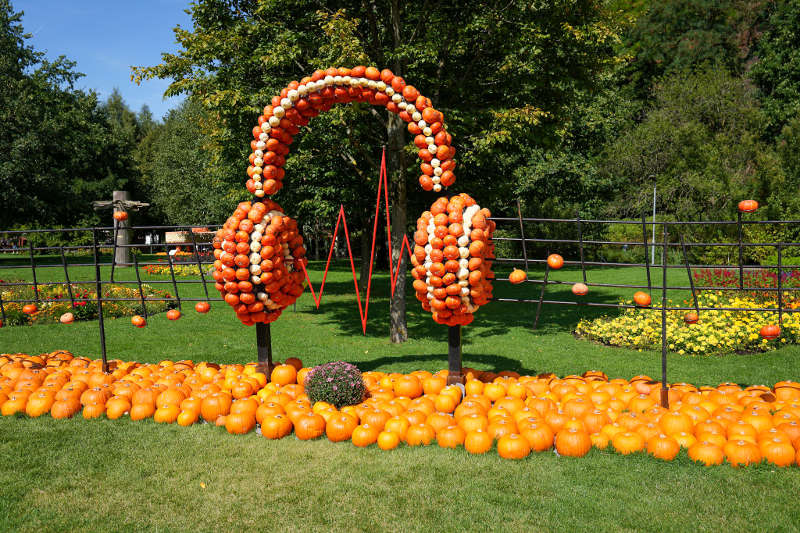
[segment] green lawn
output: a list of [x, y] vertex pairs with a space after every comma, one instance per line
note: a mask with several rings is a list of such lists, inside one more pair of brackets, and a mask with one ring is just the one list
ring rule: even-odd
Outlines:
[[[689, 530], [800, 529], [796, 495], [800, 492], [800, 468], [779, 469], [763, 466], [745, 469], [696, 467], [683, 454], [668, 464], [645, 456], [625, 457], [594, 450], [584, 459], [570, 460], [551, 453], [535, 454], [520, 462], [505, 461], [493, 453], [475, 457], [462, 450], [402, 448], [389, 452], [321, 441], [301, 442], [292, 437], [275, 442], [250, 434], [238, 438], [208, 424], [185, 428], [148, 422], [33, 419], [0, 417], [0, 530], [102, 530], [193, 530], [371, 530], [424, 531], [482, 530], [545, 531], [572, 530]], [[271, 327], [275, 359], [298, 356], [309, 366], [341, 358], [357, 364], [363, 370], [437, 370], [447, 366], [446, 328], [433, 323], [410, 296], [408, 319], [410, 341], [398, 346], [388, 342], [388, 273], [375, 276], [366, 336], [362, 335], [349, 266], [340, 263], [329, 276], [319, 311], [308, 292]], [[660, 376], [660, 353], [614, 349], [575, 339], [570, 333], [579, 319], [609, 312], [593, 308], [544, 306], [538, 330], [531, 330], [536, 305], [494, 302], [478, 312], [474, 324], [464, 329], [464, 364], [478, 369], [513, 370], [523, 373], [551, 371], [561, 375], [599, 368], [611, 377]], [[209, 315], [199, 315], [186, 305], [183, 319], [171, 323], [162, 315], [152, 317], [147, 328], [135, 329], [127, 319], [106, 321], [109, 357], [150, 362], [186, 358], [224, 362], [245, 362], [255, 360], [255, 330], [240, 325], [225, 304], [215, 302]], [[669, 355], [669, 380], [715, 385], [726, 380], [750, 385], [800, 378], [800, 348], [792, 346], [767, 354], [698, 358]], [[0, 351], [35, 353], [63, 348], [78, 355], [99, 356], [97, 322], [3, 328], [0, 332]], [[644, 271], [608, 269], [590, 271], [589, 282], [645, 283]], [[538, 297], [538, 288], [531, 283], [523, 287], [497, 282], [496, 296]], [[630, 290], [591, 288], [591, 300], [614, 302]], [[548, 297], [573, 299], [567, 285], [548, 288]], [[87, 267], [70, 267], [71, 278], [91, 279], [93, 272]], [[579, 281], [577, 270], [556, 271], [554, 279]], [[0, 270], [0, 279], [23, 278], [31, 272]], [[38, 279], [61, 279], [63, 271], [42, 269]], [[670, 271], [670, 282], [685, 283], [685, 271]], [[317, 288], [323, 274], [315, 263], [311, 274]], [[199, 297], [203, 290], [195, 284], [184, 294]], [[132, 272], [122, 268], [117, 279], [135, 279]]]

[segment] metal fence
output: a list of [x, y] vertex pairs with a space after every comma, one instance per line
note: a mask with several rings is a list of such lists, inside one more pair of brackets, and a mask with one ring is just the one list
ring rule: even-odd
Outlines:
[[[550, 279], [551, 270], [546, 258], [550, 252], [558, 252], [560, 247], [577, 249], [578, 260], [565, 261], [565, 265], [580, 266], [580, 281], [591, 287], [626, 288], [661, 293], [661, 304], [649, 307], [662, 312], [662, 402], [666, 402], [667, 316], [668, 311], [737, 311], [777, 313], [779, 326], [785, 313], [797, 313], [800, 309], [784, 308], [784, 293], [800, 288], [783, 286], [783, 274], [800, 267], [783, 263], [784, 252], [797, 249], [799, 242], [745, 242], [743, 236], [746, 225], [798, 226], [799, 220], [748, 220], [741, 212], [735, 221], [648, 221], [643, 214], [641, 220], [609, 220], [536, 218], [524, 217], [517, 203], [517, 217], [493, 217], [498, 228], [511, 228], [519, 237], [496, 237], [494, 241], [512, 243], [523, 252], [521, 257], [496, 257], [496, 263], [530, 269], [544, 266], [542, 278], [525, 280], [540, 287], [538, 298], [493, 298], [497, 302], [511, 302], [536, 305], [533, 327], [537, 327], [543, 305], [600, 307], [625, 309], [636, 307], [632, 304], [551, 299], [546, 297], [548, 286], [572, 283]], [[7, 254], [0, 263], [0, 279], [4, 270], [23, 268], [30, 271], [31, 281], [0, 281], [0, 317], [5, 322], [7, 304], [42, 303], [41, 287], [53, 285], [65, 285], [72, 308], [77, 304], [72, 288], [76, 285], [90, 285], [96, 292], [101, 353], [106, 369], [106, 352], [102, 303], [116, 301], [139, 301], [147, 319], [147, 301], [169, 301], [180, 310], [184, 302], [222, 301], [221, 297], [209, 294], [208, 283], [215, 284], [208, 272], [214, 261], [210, 243], [197, 238], [196, 226], [128, 226], [115, 223], [114, 227], [99, 227], [0, 231], [0, 238], [26, 244], [21, 247], [0, 247], [0, 254]], [[738, 284], [733, 290], [748, 291], [774, 291], [777, 295], [777, 308], [703, 307], [698, 302], [698, 290], [732, 290], [730, 286], [695, 286], [692, 268], [723, 268], [738, 270]], [[164, 262], [140, 261], [138, 257], [147, 250], [168, 252], [179, 246], [192, 250], [187, 263], [197, 267], [199, 276], [180, 280], [174, 272], [177, 262], [171, 253], [165, 255], [169, 280], [147, 280], [147, 284], [170, 286], [174, 294], [168, 298], [145, 296], [140, 269]], [[646, 280], [638, 284], [604, 283], [590, 281], [591, 267], [644, 268]], [[587, 246], [612, 247], [617, 246], [640, 247], [644, 250], [644, 262], [587, 260]], [[738, 262], [729, 265], [691, 264], [689, 250], [703, 247], [734, 247], [738, 253]], [[739, 239], [734, 242], [698, 242], [686, 240], [685, 235], [698, 226], [735, 227]], [[584, 238], [585, 234], [595, 235], [603, 233], [589, 228], [608, 227], [615, 225], [634, 225], [641, 228], [641, 241], [620, 241]], [[749, 247], [775, 248], [777, 264], [744, 264], [744, 251]], [[777, 272], [775, 287], [745, 287], [745, 272], [766, 269]], [[267, 325], [258, 325], [257, 338], [259, 361], [271, 363], [270, 333]], [[449, 367], [454, 373], [461, 375], [460, 331], [451, 329]], [[136, 280], [115, 280], [115, 273], [120, 264], [117, 253], [121, 248], [128, 250]], [[139, 298], [107, 297], [103, 295], [103, 284], [136, 285]], [[541, 225], [568, 227], [575, 238], [554, 239], [534, 237]], [[2, 288], [22, 285], [33, 288], [33, 297], [29, 299], [2, 299]], [[174, 242], [146, 242], [141, 236], [146, 232], [160, 234], [167, 231], [180, 233], [186, 239]], [[74, 235], [73, 241], [89, 244], [52, 245], [35, 245], [33, 240], [67, 234]], [[667, 297], [668, 290], [690, 291], [693, 305], [669, 305]], [[70, 267], [94, 267], [94, 280], [72, 281], [69, 272]], [[686, 270], [688, 285], [667, 285], [667, 269]], [[188, 284], [201, 284], [204, 293], [202, 298], [181, 295], [180, 288]], [[61, 269], [64, 278], [56, 281], [39, 281], [39, 274], [45, 269]], [[654, 264], [648, 252], [654, 245], [662, 250], [662, 264]], [[669, 250], [678, 250], [682, 261], [668, 264]], [[549, 250], [544, 256], [531, 257], [530, 247]], [[654, 228], [661, 230], [660, 243], [647, 238]], [[84, 253], [86, 261], [69, 262], [67, 256]], [[111, 260], [101, 260], [102, 250], [111, 251]], [[111, 269], [106, 280], [100, 273], [103, 267]], [[209, 234], [220, 226], [203, 225]], [[45, 254], [50, 256], [48, 263], [43, 261]], [[507, 283], [508, 277], [495, 279]], [[678, 236], [670, 242], [669, 235]]]

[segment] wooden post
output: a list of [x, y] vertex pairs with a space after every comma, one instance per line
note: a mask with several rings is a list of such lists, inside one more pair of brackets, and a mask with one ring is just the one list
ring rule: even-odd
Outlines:
[[[114, 263], [119, 266], [131, 266], [131, 249], [126, 246], [130, 243], [130, 218], [123, 221], [115, 221], [116, 232], [115, 251]], [[130, 193], [127, 191], [113, 191], [112, 201], [117, 202], [125, 202], [130, 201]], [[114, 208], [113, 212], [120, 211], [120, 209]]]
[[461, 331], [461, 326], [449, 326], [448, 352], [448, 371], [447, 384], [463, 384], [465, 380], [462, 371]]
[[269, 378], [273, 369], [275, 366], [272, 361], [272, 356], [271, 337], [270, 324], [259, 323], [256, 323], [257, 345], [258, 364], [257, 365], [258, 371], [263, 373]]

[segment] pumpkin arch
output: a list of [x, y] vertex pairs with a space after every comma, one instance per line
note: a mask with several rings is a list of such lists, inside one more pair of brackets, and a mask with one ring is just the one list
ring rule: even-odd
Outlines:
[[437, 192], [455, 183], [452, 137], [446, 130], [442, 113], [434, 108], [429, 98], [424, 97], [414, 86], [408, 85], [402, 77], [396, 76], [388, 68], [380, 71], [375, 67], [357, 66], [351, 69], [342, 67], [316, 71], [310, 76], [289, 83], [264, 109], [252, 131], [254, 139], [251, 143], [250, 165], [248, 169], [247, 189], [258, 198], [274, 194], [283, 187], [284, 166], [294, 138], [310, 119], [340, 103], [360, 102], [384, 106], [405, 121], [417, 147], [421, 173], [419, 181], [424, 190]]
[[[252, 201], [241, 203], [213, 240], [216, 287], [244, 324], [271, 323], [302, 293], [305, 263], [305, 246], [296, 221], [285, 214], [282, 208], [267, 198], [283, 188], [284, 168], [294, 138], [312, 118], [340, 103], [360, 102], [384, 106], [404, 120], [418, 150], [421, 171], [419, 182], [423, 190], [438, 192], [455, 182], [452, 136], [447, 132], [442, 113], [433, 107], [431, 101], [388, 69], [380, 70], [375, 67], [357, 66], [353, 68], [329, 68], [290, 83], [266, 105], [253, 128], [246, 187], [254, 197]], [[452, 325], [470, 323], [473, 311], [486, 302], [490, 294], [493, 222], [484, 220], [491, 214], [464, 194], [451, 198], [440, 198], [437, 202], [454, 208], [449, 211], [448, 238], [438, 236], [443, 230], [434, 223], [436, 204], [420, 218], [412, 262], [417, 295], [426, 310], [432, 310], [435, 321]], [[471, 227], [474, 216], [484, 228]], [[448, 261], [432, 260], [445, 253]]]

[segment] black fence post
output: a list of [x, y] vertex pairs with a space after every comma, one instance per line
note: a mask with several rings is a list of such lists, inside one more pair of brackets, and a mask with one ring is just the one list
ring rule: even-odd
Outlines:
[[644, 213], [642, 215], [643, 245], [644, 249], [644, 261], [646, 269], [647, 282], [648, 288], [648, 293], [652, 295], [652, 291], [651, 274], [650, 270], [648, 250], [647, 229], [646, 217]]
[[104, 322], [102, 304], [102, 292], [101, 273], [99, 259], [99, 246], [97, 236], [97, 230], [92, 228], [93, 244], [93, 251], [95, 271], [96, 298], [98, 309], [98, 319], [101, 345], [102, 365], [102, 369], [104, 373], [108, 373], [108, 366], [106, 348], [106, 343], [104, 327]]
[[6, 316], [4, 303], [2, 297], [2, 288], [3, 284], [1, 282], [0, 284], [0, 319], [2, 319], [2, 325], [5, 325], [6, 320]]
[[681, 245], [688, 278], [695, 308], [695, 310], [699, 318], [699, 305], [696, 293], [689, 261], [686, 247], [683, 234], [681, 232], [680, 237]]
[[35, 295], [35, 303], [39, 304], [39, 298], [38, 283], [37, 279], [35, 262], [34, 257], [34, 248], [32, 240], [28, 238], [29, 251], [30, 257], [30, 264], [32, 273], [34, 293]]
[[783, 303], [782, 292], [782, 248], [779, 244], [777, 247], [777, 263], [778, 271], [777, 275], [778, 309], [778, 325], [782, 326]]
[[62, 265], [64, 270], [66, 286], [70, 300], [71, 308], [75, 309], [75, 302], [68, 270], [68, 267], [64, 251], [63, 244], [60, 248], [60, 253], [62, 261]]
[[661, 402], [661, 406], [668, 410], [669, 404], [667, 380], [667, 350], [668, 346], [667, 333], [667, 257], [667, 231], [665, 223], [663, 231], [663, 252], [664, 256], [662, 268], [663, 273], [662, 292], [661, 318], [662, 328], [662, 368], [661, 391], [660, 396]]
[[118, 234], [119, 222], [115, 217], [113, 220], [113, 242], [112, 257], [110, 277], [110, 282], [114, 283], [114, 277], [116, 262], [117, 249], [118, 243], [117, 244]]
[[173, 261], [172, 257], [168, 250], [167, 256], [171, 278], [172, 283], [175, 294], [175, 298], [177, 303], [178, 309], [182, 311], [182, 307], [175, 275]]
[[270, 324], [266, 324], [260, 322], [256, 324], [257, 355], [258, 359], [258, 369], [269, 378], [274, 367], [272, 360], [272, 354], [271, 337]]
[[743, 290], [743, 239], [742, 216], [742, 212], [739, 210], [737, 219], [738, 233], [738, 240], [739, 270], [739, 288]]
[[576, 212], [577, 230], [578, 230], [579, 246], [580, 259], [582, 275], [583, 283], [586, 284], [587, 278], [585, 266], [584, 251], [584, 246], [582, 232], [582, 227], [581, 220], [579, 212]]
[[137, 254], [132, 254], [137, 281], [143, 312], [143, 314], [146, 321], [148, 318], [148, 314], [146, 306], [146, 300], [140, 275]]
[[190, 227], [190, 234], [192, 238], [194, 253], [195, 251], [195, 257], [206, 299], [207, 300], [209, 299], [209, 295], [206, 281], [200, 256], [197, 242], [195, 234]]
[[522, 247], [525, 269], [526, 273], [527, 273], [529, 269], [525, 235], [523, 222], [521, 214], [521, 207], [519, 199], [517, 199], [517, 203], [518, 217], [519, 222]]
[[[548, 279], [550, 268], [549, 263], [546, 262], [545, 271], [540, 292], [539, 298], [537, 303], [537, 307], [533, 327], [533, 329], [537, 329], [543, 302], [544, 298], [545, 290], [548, 283]], [[547, 254], [549, 258], [549, 249]]]
[[462, 370], [462, 359], [461, 326], [449, 326], [448, 337], [448, 371], [447, 384], [464, 384], [464, 378]]

